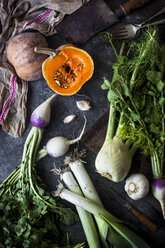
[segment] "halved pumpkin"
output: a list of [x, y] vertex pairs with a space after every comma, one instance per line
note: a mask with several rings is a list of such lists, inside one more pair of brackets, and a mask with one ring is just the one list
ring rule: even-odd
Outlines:
[[[49, 49], [45, 49], [45, 53], [49, 53], [50, 57], [45, 60], [42, 66], [43, 75], [49, 86], [52, 90], [59, 94], [64, 95], [72, 95], [78, 92], [82, 86], [86, 81], [90, 79], [93, 74], [94, 69], [94, 65], [93, 61], [91, 57], [87, 52], [83, 50], [70, 45], [61, 48], [56, 52]], [[44, 48], [35, 49], [38, 52], [44, 52]]]

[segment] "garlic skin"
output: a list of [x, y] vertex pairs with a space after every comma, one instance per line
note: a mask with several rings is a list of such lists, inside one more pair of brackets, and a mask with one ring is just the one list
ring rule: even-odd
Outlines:
[[137, 200], [143, 198], [148, 194], [149, 190], [149, 182], [147, 178], [142, 174], [140, 173], [135, 173], [137, 174], [133, 174], [126, 179], [125, 187], [125, 190], [129, 196], [130, 197], [134, 200]]
[[89, 101], [81, 100], [80, 101], [76, 101], [77, 106], [80, 110], [85, 111], [89, 111], [87, 110], [91, 109], [91, 106]]
[[73, 115], [66, 116], [63, 121], [65, 125], [66, 124], [67, 124], [73, 121], [76, 117], [77, 116], [73, 114]]

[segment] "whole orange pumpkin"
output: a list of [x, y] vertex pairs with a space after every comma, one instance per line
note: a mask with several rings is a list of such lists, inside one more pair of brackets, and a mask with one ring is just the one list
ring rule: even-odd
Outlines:
[[34, 52], [34, 47], [38, 46], [41, 47], [48, 47], [47, 41], [46, 40], [41, 34], [32, 32], [25, 32], [17, 35], [9, 40], [7, 47], [7, 57], [9, 61], [13, 66], [14, 67], [17, 74], [21, 79], [28, 81], [38, 80], [38, 79], [42, 78], [42, 64], [48, 56]]

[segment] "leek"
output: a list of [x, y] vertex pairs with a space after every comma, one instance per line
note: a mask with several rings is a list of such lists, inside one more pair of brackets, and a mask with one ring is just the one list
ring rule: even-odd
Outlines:
[[[90, 248], [100, 248], [100, 244], [95, 225], [91, 214], [80, 207], [77, 206], [76, 208], [82, 225], [85, 233], [88, 244]], [[69, 190], [81, 196], [83, 196], [82, 192], [73, 175], [70, 171], [66, 170], [62, 173], [62, 179]]]
[[[145, 243], [143, 239], [142, 239], [132, 231], [121, 223], [120, 219], [117, 218], [111, 214], [99, 205], [93, 201], [74, 193], [63, 187], [60, 191], [59, 193], [59, 197], [71, 203], [84, 209], [94, 215], [105, 221], [106, 221], [111, 231], [111, 229], [118, 234], [118, 236], [117, 240], [115, 240], [113, 245], [117, 247], [123, 247], [144, 248], [149, 248], [149, 246]], [[118, 244], [118, 246], [115, 245]]]
[[[92, 200], [98, 204], [102, 207], [103, 207], [103, 205], [93, 184], [86, 170], [85, 169], [83, 162], [81, 158], [85, 153], [85, 151], [79, 152], [78, 154], [78, 151], [75, 151], [72, 156], [68, 157], [66, 157], [65, 162], [65, 163], [69, 165], [70, 168], [78, 182], [83, 193], [85, 197]], [[108, 245], [106, 241], [107, 236], [108, 232], [108, 226], [106, 222], [96, 216], [95, 218], [98, 228], [101, 241], [102, 245], [102, 247], [107, 248], [108, 248]]]

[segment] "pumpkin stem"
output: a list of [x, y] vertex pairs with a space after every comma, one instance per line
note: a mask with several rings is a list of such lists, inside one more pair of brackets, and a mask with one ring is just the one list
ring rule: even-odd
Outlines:
[[54, 50], [55, 49], [48, 48], [44, 47], [46, 48], [40, 47], [36, 47], [35, 46], [34, 51], [38, 53], [46, 54], [50, 55], [50, 58], [52, 58], [56, 56], [58, 54], [59, 50], [58, 49]]

